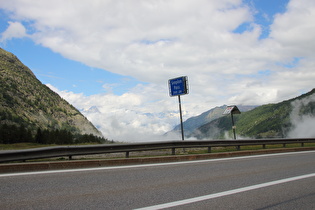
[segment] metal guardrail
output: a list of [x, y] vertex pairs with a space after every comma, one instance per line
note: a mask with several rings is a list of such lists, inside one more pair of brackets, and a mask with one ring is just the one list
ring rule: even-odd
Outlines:
[[16, 150], [4, 150], [0, 151], [0, 162], [24, 161], [34, 159], [38, 159], [58, 157], [69, 157], [70, 160], [74, 156], [85, 155], [89, 155], [111, 153], [117, 153], [126, 152], [126, 158], [128, 158], [130, 152], [139, 151], [144, 151], [166, 149], [172, 149], [172, 155], [175, 155], [175, 149], [182, 148], [198, 148], [207, 147], [210, 154], [211, 148], [216, 147], [224, 147], [235, 146], [239, 151], [241, 146], [262, 145], [262, 148], [266, 148], [266, 145], [282, 144], [284, 148], [288, 144], [294, 144], [299, 143], [302, 147], [306, 143], [315, 143], [315, 138], [297, 138], [295, 139], [266, 139], [244, 140], [212, 140], [184, 141], [178, 140], [180, 141], [154, 142], [142, 143], [120, 144], [105, 144], [99, 145], [77, 146], [61, 146], [41, 148], [34, 149]]

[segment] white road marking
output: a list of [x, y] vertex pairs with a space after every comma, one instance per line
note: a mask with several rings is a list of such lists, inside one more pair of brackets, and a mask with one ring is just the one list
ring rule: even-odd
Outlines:
[[284, 183], [298, 180], [313, 177], [315, 176], [315, 173], [311, 173], [313, 174], [309, 174], [288, 178], [264, 183], [250, 186], [236, 189], [208, 195], [193, 198], [181, 200], [173, 202], [162, 204], [147, 207], [136, 209], [134, 210], [154, 210], [168, 208], [174, 207], [178, 206], [192, 203], [211, 199], [234, 194], [243, 192], [257, 189], [270, 186]]
[[196, 163], [213, 162], [226, 161], [243, 159], [247, 159], [265, 157], [279, 156], [286, 155], [291, 155], [309, 153], [313, 153], [315, 152], [313, 149], [312, 151], [294, 152], [283, 153], [269, 154], [259, 155], [255, 155], [236, 157], [227, 158], [211, 159], [202, 160], [188, 161], [176, 162], [162, 163], [146, 164], [136, 165], [118, 166], [106, 167], [86, 168], [78, 169], [56, 170], [40, 171], [32, 172], [12, 173], [4, 174], [0, 174], [0, 178], [3, 177], [19, 176], [28, 175], [39, 175], [44, 174], [63, 173], [74, 172], [95, 171], [103, 170], [122, 169], [134, 168], [149, 167], [164, 166], [171, 165], [192, 164]]

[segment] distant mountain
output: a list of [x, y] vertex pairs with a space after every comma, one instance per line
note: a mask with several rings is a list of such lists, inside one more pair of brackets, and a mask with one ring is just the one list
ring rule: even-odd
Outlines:
[[[185, 121], [184, 120], [183, 125], [185, 137], [192, 137], [192, 133], [198, 128], [201, 126], [210, 122], [221, 117], [222, 117], [222, 113], [223, 113], [227, 106], [225, 105], [222, 106], [213, 108], [197, 116], [189, 118]], [[240, 112], [246, 112], [258, 106], [245, 106], [241, 105], [237, 107], [242, 111]], [[177, 132], [176, 133], [180, 132], [180, 125], [178, 125], [169, 133], [173, 132]]]
[[91, 134], [95, 136], [102, 136], [102, 134], [94, 127], [92, 123], [85, 118], [79, 111], [37, 79], [31, 70], [21, 63], [16, 56], [0, 48], [0, 115], [0, 126], [14, 126], [17, 128], [22, 127], [31, 131], [34, 136], [38, 129], [51, 131], [58, 130], [65, 130], [74, 134]]
[[[261, 106], [247, 112], [243, 112], [238, 115], [234, 115], [237, 136], [240, 138], [259, 138], [292, 137], [315, 137], [314, 127], [315, 121], [315, 88], [313, 90], [298, 97], [275, 104], [269, 104]], [[231, 116], [225, 116], [216, 119], [197, 128], [191, 135], [192, 136], [198, 139], [232, 138], [232, 129]]]
[[94, 106], [90, 107], [90, 108], [86, 110], [82, 110], [88, 113], [100, 113], [99, 108], [98, 110], [97, 106]]

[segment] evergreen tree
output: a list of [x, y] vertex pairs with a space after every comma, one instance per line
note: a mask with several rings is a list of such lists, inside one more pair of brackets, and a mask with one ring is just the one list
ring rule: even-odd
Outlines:
[[40, 144], [44, 143], [42, 130], [39, 128], [38, 127], [37, 132], [35, 138], [35, 142]]

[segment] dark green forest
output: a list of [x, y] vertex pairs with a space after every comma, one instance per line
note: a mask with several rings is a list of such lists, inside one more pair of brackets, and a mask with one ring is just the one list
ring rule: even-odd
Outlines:
[[32, 131], [27, 129], [23, 125], [19, 127], [15, 125], [10, 125], [4, 124], [0, 126], [0, 144], [26, 143], [24, 142], [43, 144], [71, 144], [94, 143], [113, 143], [107, 139], [90, 134], [72, 134], [70, 131], [57, 129], [55, 130], [42, 129], [38, 128], [35, 134], [36, 135], [32, 134]]

